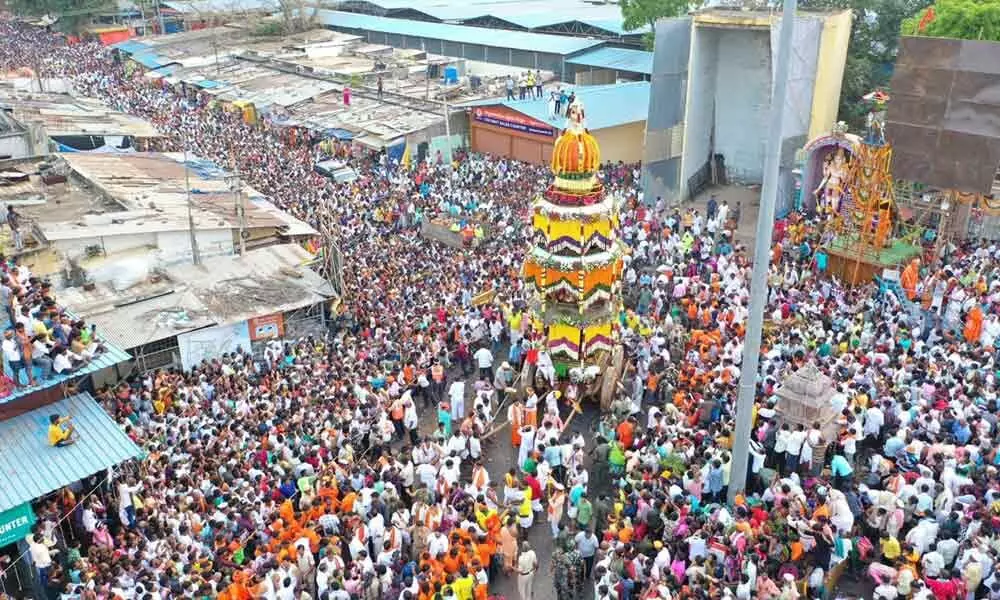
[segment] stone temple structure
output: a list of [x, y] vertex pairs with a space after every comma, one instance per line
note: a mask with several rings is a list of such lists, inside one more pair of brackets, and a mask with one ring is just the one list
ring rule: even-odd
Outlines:
[[839, 415], [832, 406], [831, 400], [837, 389], [832, 379], [820, 371], [812, 362], [805, 364], [786, 378], [776, 392], [778, 399], [775, 409], [780, 422], [790, 424], [793, 428], [801, 423], [807, 430], [815, 423], [819, 423], [824, 442], [821, 447], [814, 447], [814, 457], [821, 463], [826, 446], [837, 439], [838, 427], [836, 422]]

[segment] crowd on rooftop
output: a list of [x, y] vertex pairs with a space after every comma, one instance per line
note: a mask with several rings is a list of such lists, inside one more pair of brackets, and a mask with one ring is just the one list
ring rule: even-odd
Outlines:
[[[629, 356], [625, 389], [590, 434], [571, 426], [574, 385], [543, 380], [523, 394], [509, 390], [525, 360], [544, 369], [549, 358], [535, 344], [518, 271], [530, 234], [524, 220], [531, 200], [550, 180], [544, 167], [464, 153], [451, 165], [423, 162], [408, 170], [382, 156], [352, 157], [359, 180], [337, 184], [312, 170], [320, 151], [202, 98], [126, 72], [108, 50], [88, 42], [67, 46], [61, 38], [14, 22], [0, 20], [0, 71], [30, 66], [42, 76], [70, 77], [78, 90], [152, 122], [179, 145], [241, 173], [283, 209], [334, 235], [345, 254], [346, 309], [331, 335], [272, 345], [261, 360], [237, 351], [186, 372], [164, 370], [135, 376], [99, 394], [104, 405], [148, 454], [142, 462], [41, 503], [29, 554], [50, 597], [485, 600], [505, 577], [515, 577], [520, 600], [533, 600], [546, 562], [557, 598], [790, 600], [828, 597], [973, 599], [1000, 597], [995, 565], [1000, 545], [1000, 456], [993, 444], [998, 417], [996, 348], [1000, 294], [997, 245], [970, 241], [905, 267], [898, 288], [844, 287], [824, 274], [826, 262], [815, 235], [793, 218], [774, 244], [748, 473], [731, 473], [734, 413], [749, 300], [750, 256], [732, 234], [740, 208], [712, 199], [705, 210], [641, 204], [637, 165], [607, 165], [601, 172], [607, 191], [622, 197], [622, 240], [630, 247], [620, 331]], [[777, 389], [795, 371], [831, 385], [830, 422], [790, 425], [777, 410]], [[419, 237], [416, 224], [437, 214], [473, 216], [489, 224], [489, 235], [476, 245], [456, 250]], [[522, 426], [510, 432], [517, 457], [503, 476], [491, 476], [486, 455], [505, 456], [506, 437], [490, 436], [507, 418]], [[550, 557], [524, 543], [531, 528], [544, 528], [554, 539]], [[727, 503], [728, 487], [745, 477], [746, 490]], [[72, 535], [62, 536], [56, 522], [68, 512]], [[476, 306], [474, 297], [495, 290], [495, 300]]]

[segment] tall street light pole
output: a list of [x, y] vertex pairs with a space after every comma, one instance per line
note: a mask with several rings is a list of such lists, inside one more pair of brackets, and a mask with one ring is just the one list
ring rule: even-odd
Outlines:
[[782, 127], [785, 110], [797, 0], [784, 0], [774, 87], [771, 103], [769, 135], [757, 227], [751, 285], [750, 304], [737, 402], [735, 433], [728, 500], [731, 505], [736, 496], [744, 492], [748, 471], [751, 434], [751, 417], [755, 400], [764, 310], [768, 295], [767, 280], [770, 263], [770, 244], [772, 236], [782, 145]]

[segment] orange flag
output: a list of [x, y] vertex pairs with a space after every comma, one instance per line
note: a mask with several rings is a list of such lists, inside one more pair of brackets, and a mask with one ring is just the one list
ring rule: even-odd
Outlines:
[[936, 19], [936, 14], [933, 6], [930, 6], [925, 12], [918, 25], [918, 31], [921, 32], [925, 31], [928, 26]]

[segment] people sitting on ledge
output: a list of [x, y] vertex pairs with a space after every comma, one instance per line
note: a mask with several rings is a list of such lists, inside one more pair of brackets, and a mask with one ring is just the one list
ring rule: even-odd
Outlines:
[[6, 259], [0, 254], [0, 295], [4, 308], [0, 315], [0, 329], [5, 329], [2, 347], [6, 364], [5, 371], [12, 381], [3, 384], [8, 387], [31, 387], [56, 375], [67, 373], [90, 361], [105, 350], [96, 335], [96, 326], [87, 324], [82, 320], [75, 320], [57, 305], [54, 292], [49, 282], [34, 276], [20, 258]]

